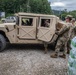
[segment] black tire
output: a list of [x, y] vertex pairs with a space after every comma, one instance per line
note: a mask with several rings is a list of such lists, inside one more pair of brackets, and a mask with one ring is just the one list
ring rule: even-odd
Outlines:
[[0, 52], [1, 52], [5, 49], [6, 45], [6, 40], [3, 35], [0, 34]]

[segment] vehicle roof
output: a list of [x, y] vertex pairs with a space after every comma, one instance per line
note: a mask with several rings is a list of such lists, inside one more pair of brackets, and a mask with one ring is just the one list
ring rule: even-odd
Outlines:
[[29, 16], [33, 16], [38, 17], [38, 16], [47, 17], [55, 17], [56, 18], [58, 16], [52, 15], [42, 14], [30, 13], [18, 12], [20, 13], [18, 13], [15, 15], [21, 16], [25, 16], [25, 15]]

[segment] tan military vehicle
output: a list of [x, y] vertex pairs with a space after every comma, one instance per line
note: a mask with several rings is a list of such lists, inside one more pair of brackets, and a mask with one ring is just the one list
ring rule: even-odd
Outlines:
[[59, 18], [54, 15], [46, 15], [40, 14], [26, 13], [18, 13], [17, 15], [16, 13], [17, 19], [17, 23], [6, 23], [0, 24], [0, 51], [4, 50], [5, 46], [6, 48], [6, 43], [8, 42], [12, 44], [14, 43], [17, 44], [24, 44], [22, 43], [27, 44], [44, 44], [44, 42], [48, 43], [50, 44], [52, 40], [56, 30], [56, 23], [57, 25]]

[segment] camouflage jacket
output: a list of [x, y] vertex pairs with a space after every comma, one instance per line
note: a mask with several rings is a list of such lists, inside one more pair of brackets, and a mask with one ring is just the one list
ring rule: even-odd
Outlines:
[[61, 37], [69, 39], [71, 35], [72, 29], [71, 30], [72, 24], [68, 25], [67, 23], [65, 26], [64, 24], [60, 31], [58, 31], [58, 36]]

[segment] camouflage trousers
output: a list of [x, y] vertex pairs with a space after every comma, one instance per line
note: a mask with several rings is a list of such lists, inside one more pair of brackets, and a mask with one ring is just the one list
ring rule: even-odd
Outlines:
[[59, 38], [56, 45], [55, 50], [56, 53], [59, 53], [62, 47], [63, 51], [63, 54], [66, 54], [67, 52], [67, 39], [64, 37], [59, 37]]

